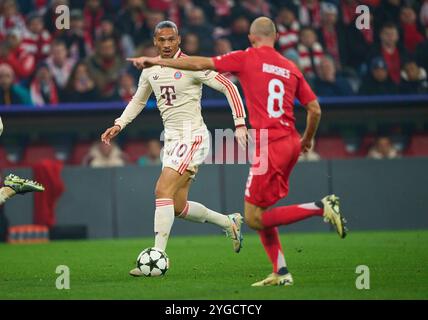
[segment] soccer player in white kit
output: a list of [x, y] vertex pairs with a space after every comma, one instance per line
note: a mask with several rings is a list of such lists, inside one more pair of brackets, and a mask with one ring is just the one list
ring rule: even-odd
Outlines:
[[[208, 70], [194, 72], [156, 66], [142, 70], [137, 91], [119, 118], [115, 120], [114, 126], [107, 129], [100, 138], [103, 142], [109, 144], [111, 139], [117, 135], [143, 110], [150, 95], [154, 92], [163, 121], [165, 129], [164, 133], [165, 141], [163, 159], [163, 169], [155, 187], [156, 205], [154, 221], [155, 241], [154, 247], [161, 250], [165, 251], [175, 216], [191, 221], [202, 223], [206, 222], [214, 224], [225, 230], [227, 235], [232, 239], [234, 251], [240, 252], [242, 237], [241, 231], [242, 217], [239, 213], [225, 215], [214, 211], [197, 202], [187, 201], [190, 186], [199, 166], [203, 162], [209, 151], [209, 134], [201, 114], [201, 106], [202, 84], [205, 84], [225, 94], [231, 108], [236, 129], [235, 136], [241, 146], [247, 143], [247, 130], [245, 122], [246, 115], [240, 95], [235, 85], [226, 78], [214, 71]], [[183, 55], [179, 47], [181, 41], [176, 24], [170, 21], [163, 21], [156, 26], [154, 34], [154, 44], [157, 48], [161, 57], [174, 59]], [[129, 272], [134, 276], [142, 276], [141, 271], [137, 267]]]
[[[6, 201], [12, 197], [17, 194], [24, 194], [28, 192], [39, 192], [44, 191], [44, 187], [40, 184], [34, 181], [26, 179], [21, 178], [13, 174], [9, 174], [4, 181], [4, 186], [0, 188], [0, 205], [3, 205]], [[3, 122], [0, 116], [0, 137], [3, 132]]]

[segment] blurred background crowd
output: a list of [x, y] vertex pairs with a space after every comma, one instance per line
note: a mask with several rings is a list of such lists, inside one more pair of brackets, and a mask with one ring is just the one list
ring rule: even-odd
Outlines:
[[[136, 90], [136, 81], [140, 73], [125, 61], [126, 57], [143, 55], [152, 56], [157, 54], [152, 42], [153, 28], [162, 20], [169, 19], [177, 22], [182, 36], [182, 50], [189, 55], [217, 55], [249, 47], [247, 36], [251, 20], [262, 15], [273, 18], [279, 31], [278, 50], [298, 65], [320, 96], [372, 95], [377, 94], [415, 94], [428, 92], [427, 72], [428, 62], [428, 1], [396, 0], [172, 0], [52, 0], [1, 0], [0, 8], [0, 105], [20, 104], [41, 105], [65, 102], [128, 101]], [[70, 7], [70, 30], [58, 30], [55, 26], [55, 8], [62, 3]], [[356, 7], [361, 4], [370, 6], [370, 29], [359, 30], [355, 25], [357, 17]], [[206, 96], [215, 97], [215, 93], [207, 90]]]

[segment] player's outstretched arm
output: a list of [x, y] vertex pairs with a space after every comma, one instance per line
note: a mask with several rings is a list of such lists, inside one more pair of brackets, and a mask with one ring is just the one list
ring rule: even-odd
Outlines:
[[307, 119], [306, 128], [301, 140], [301, 149], [303, 153], [308, 152], [312, 146], [312, 141], [314, 137], [318, 127], [320, 121], [321, 115], [321, 108], [317, 100], [313, 100], [304, 106], [307, 111]]
[[214, 64], [211, 58], [207, 57], [194, 56], [190, 57], [185, 57], [177, 59], [163, 59], [159, 57], [147, 57], [127, 58], [127, 60], [133, 63], [135, 67], [140, 68], [138, 69], [147, 68], [156, 65], [164, 66], [165, 67], [169, 67], [186, 70], [191, 70], [195, 71], [202, 70], [208, 70], [206, 69], [214, 70], [215, 68]]
[[120, 117], [115, 120], [114, 125], [106, 130], [101, 136], [101, 141], [109, 146], [111, 140], [119, 134], [121, 130], [122, 130], [139, 115], [146, 105], [148, 99], [152, 93], [152, 89], [146, 75], [144, 71], [141, 75], [137, 91], [136, 92], [128, 104]]

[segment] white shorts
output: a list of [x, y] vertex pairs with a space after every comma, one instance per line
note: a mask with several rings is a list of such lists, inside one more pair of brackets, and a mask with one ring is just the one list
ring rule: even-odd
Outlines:
[[173, 169], [182, 175], [186, 170], [192, 172], [192, 179], [197, 172], [199, 166], [203, 163], [209, 152], [210, 147], [209, 134], [207, 128], [205, 127], [194, 131], [189, 139], [185, 139], [178, 137], [165, 137], [165, 142], [162, 159], [163, 167], [168, 167]]

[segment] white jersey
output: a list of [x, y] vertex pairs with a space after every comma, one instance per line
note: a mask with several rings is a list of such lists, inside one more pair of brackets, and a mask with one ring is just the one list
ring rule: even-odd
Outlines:
[[[169, 131], [183, 135], [184, 127], [191, 127], [191, 132], [205, 127], [201, 112], [202, 84], [205, 84], [225, 94], [230, 105], [236, 126], [245, 124], [245, 112], [240, 95], [235, 85], [224, 76], [214, 71], [209, 70], [201, 71], [195, 71], [179, 70], [174, 68], [154, 66], [143, 70], [140, 77], [137, 91], [119, 118], [115, 120], [115, 124], [119, 125], [122, 129], [134, 119], [135, 119], [144, 108], [149, 97], [154, 92], [163, 122], [165, 129], [165, 136]], [[177, 58], [183, 55], [180, 49], [173, 58]]]

